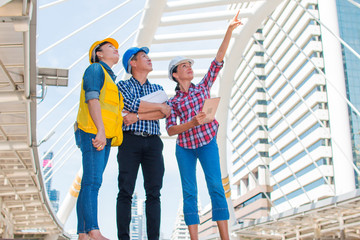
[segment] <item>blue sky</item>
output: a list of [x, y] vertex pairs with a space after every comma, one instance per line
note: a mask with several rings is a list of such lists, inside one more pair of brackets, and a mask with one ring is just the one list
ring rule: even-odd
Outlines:
[[[127, 1], [107, 0], [100, 1], [90, 0], [68, 0], [47, 8], [38, 9], [37, 30], [37, 53], [41, 52], [49, 46], [122, 3]], [[37, 57], [37, 67], [68, 68], [87, 51], [94, 41], [105, 38], [125, 21], [142, 8], [145, 0], [136, 0], [129, 3], [88, 27], [46, 52]], [[162, 193], [162, 218], [161, 230], [165, 238], [170, 238], [174, 224], [181, 195], [180, 178], [174, 153], [175, 145], [175, 140], [164, 140], [164, 147], [165, 171]], [[113, 147], [104, 176], [103, 183], [99, 193], [99, 225], [103, 234], [111, 239], [116, 239], [116, 223], [115, 210], [117, 190], [117, 176], [118, 172], [116, 159], [117, 149]], [[69, 70], [69, 82], [68, 87], [47, 87], [45, 99], [38, 104], [38, 120], [69, 92], [81, 79], [84, 71], [88, 65], [88, 55]], [[54, 176], [52, 182], [52, 187], [60, 191], [60, 206], [75, 176], [81, 165], [81, 155], [79, 150], [71, 156], [65, 154], [64, 159], [70, 158]], [[38, 126], [38, 142], [42, 139], [56, 122], [78, 101], [80, 89], [78, 89], [58, 108]], [[77, 111], [73, 111], [62, 123], [51, 138], [40, 146], [39, 154], [44, 153], [57, 139], [64, 130], [75, 121]], [[112, 37], [121, 42], [137, 28], [140, 17], [138, 17], [124, 28], [115, 33]], [[203, 175], [198, 164], [198, 184], [200, 200], [204, 207], [209, 201]], [[141, 199], [146, 197], [143, 188], [142, 173], [140, 169], [138, 176], [136, 191]], [[65, 226], [66, 230], [71, 231], [76, 229], [76, 215], [74, 209]], [[71, 130], [62, 141], [53, 150], [59, 157], [59, 150], [72, 135]], [[133, 37], [119, 50], [120, 56], [127, 48], [133, 46]], [[154, 82], [173, 88], [169, 80], [154, 80]], [[41, 6], [56, 1], [41, 0], [37, 2]], [[122, 67], [120, 63], [114, 67], [114, 73], [119, 73]], [[71, 147], [72, 140], [62, 152]], [[164, 133], [164, 121], [161, 121], [162, 128]], [[158, 70], [156, 65], [153, 70]], [[58, 156], [57, 161], [61, 162]]]

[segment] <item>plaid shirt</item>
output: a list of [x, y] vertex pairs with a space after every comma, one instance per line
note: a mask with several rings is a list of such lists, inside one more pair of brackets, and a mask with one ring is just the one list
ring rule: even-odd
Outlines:
[[[130, 112], [137, 113], [140, 105], [140, 98], [151, 93], [159, 90], [163, 90], [162, 86], [156, 84], [152, 84], [147, 80], [142, 86], [133, 76], [129, 79], [124, 81], [118, 81], [117, 85], [124, 98], [124, 109]], [[122, 131], [128, 131], [145, 132], [154, 135], [160, 135], [159, 122], [158, 120], [140, 120], [135, 123], [127, 126], [123, 123]]]
[[[166, 120], [166, 129], [168, 129], [172, 126], [177, 125], [176, 121], [178, 116], [180, 119], [180, 125], [190, 121], [195, 116], [199, 113], [203, 106], [205, 99], [210, 98], [210, 89], [223, 65], [215, 60], [213, 60], [207, 73], [198, 85], [191, 84], [187, 93], [179, 90], [176, 93], [174, 97], [169, 100], [169, 104], [172, 108], [171, 114]], [[179, 134], [178, 133], [177, 144], [182, 147], [189, 149], [195, 149], [203, 146], [207, 144], [216, 136], [219, 124], [215, 119], [212, 122], [197, 126]]]

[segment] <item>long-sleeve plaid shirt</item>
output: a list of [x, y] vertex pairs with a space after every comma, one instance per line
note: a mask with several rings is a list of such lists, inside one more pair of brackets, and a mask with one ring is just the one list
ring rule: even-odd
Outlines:
[[[169, 100], [169, 104], [172, 108], [170, 116], [166, 120], [166, 129], [168, 129], [172, 126], [177, 125], [177, 117], [180, 117], [180, 125], [190, 121], [195, 116], [199, 113], [203, 106], [205, 99], [210, 98], [210, 90], [219, 72], [223, 66], [223, 61], [221, 64], [215, 60], [213, 60], [207, 73], [198, 85], [191, 84], [187, 93], [179, 90], [177, 91], [175, 96]], [[216, 136], [219, 124], [215, 119], [212, 122], [197, 126], [179, 134], [177, 138], [177, 144], [182, 147], [189, 149], [194, 149], [206, 145]]]
[[[140, 105], [140, 98], [151, 93], [155, 92], [159, 90], [163, 90], [162, 86], [156, 84], [152, 84], [147, 80], [142, 86], [133, 76], [129, 79], [124, 81], [119, 81], [117, 85], [124, 98], [124, 109], [130, 112], [137, 113]], [[159, 120], [140, 120], [128, 126], [123, 123], [123, 131], [130, 131], [145, 132], [154, 135], [160, 135], [160, 131]]]

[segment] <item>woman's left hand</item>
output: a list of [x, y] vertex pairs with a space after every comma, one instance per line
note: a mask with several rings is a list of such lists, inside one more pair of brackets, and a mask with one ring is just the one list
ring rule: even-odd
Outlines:
[[94, 147], [95, 147], [97, 151], [99, 151], [103, 150], [106, 145], [106, 139], [105, 132], [103, 131], [98, 131], [98, 133], [96, 135], [95, 139], [92, 139], [92, 143]]

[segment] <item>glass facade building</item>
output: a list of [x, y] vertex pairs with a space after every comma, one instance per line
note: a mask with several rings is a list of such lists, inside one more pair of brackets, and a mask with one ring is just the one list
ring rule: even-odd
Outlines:
[[132, 201], [131, 210], [131, 220], [129, 228], [130, 228], [130, 238], [136, 240], [147, 240], [146, 227], [145, 204], [145, 203], [144, 199], [139, 199], [137, 193], [134, 193]]
[[[340, 171], [337, 164], [344, 165], [348, 158], [344, 155], [336, 155], [342, 143], [332, 129], [338, 127], [339, 115], [332, 101], [339, 97], [328, 89], [342, 85], [331, 77], [329, 61], [335, 55], [336, 50], [327, 40], [326, 29], [317, 20], [325, 21], [325, 25], [332, 26], [325, 18], [334, 5], [312, 0], [299, 1], [289, 0], [281, 3], [263, 25], [253, 36], [242, 55], [242, 60], [235, 76], [230, 105], [232, 157], [232, 184], [236, 186], [237, 198], [234, 202], [236, 219], [247, 218], [257, 218], [278, 213], [309, 203], [340, 194], [336, 184], [349, 180], [351, 174]], [[348, 1], [336, 0], [340, 37], [358, 52], [360, 51], [360, 9]], [[342, 46], [342, 59], [338, 58], [343, 62], [347, 97], [356, 107], [360, 109], [360, 60], [346, 48]], [[352, 158], [359, 166], [360, 152], [360, 117], [348, 108], [350, 128], [353, 148]]]
[[[233, 115], [232, 130], [233, 154], [232, 181], [237, 187], [239, 196], [246, 196], [250, 198], [243, 198], [243, 202], [238, 202], [238, 206], [258, 196], [265, 200], [271, 200], [273, 204], [272, 210], [274, 213], [307, 203], [320, 198], [333, 195], [331, 164], [331, 151], [329, 131], [329, 116], [327, 108], [325, 79], [321, 72], [325, 68], [322, 57], [321, 34], [320, 26], [311, 15], [306, 12], [294, 1], [284, 1], [257, 32], [244, 53], [243, 60], [238, 70], [239, 74], [235, 80], [232, 94], [231, 109]], [[318, 5], [312, 1], [301, 1], [306, 10], [318, 17]], [[259, 212], [269, 207], [264, 200], [262, 207], [253, 209]], [[259, 195], [260, 187], [264, 189], [271, 187], [263, 194]], [[242, 217], [250, 217], [248, 215], [237, 214]], [[268, 215], [262, 211], [261, 216]], [[253, 205], [259, 205], [254, 201]]]
[[[52, 179], [49, 179], [46, 183], [46, 190], [49, 197], [49, 199], [54, 210], [56, 213], [59, 209], [59, 203], [60, 195], [60, 191], [56, 190], [57, 189], [52, 189]], [[49, 152], [45, 157], [43, 161], [43, 167], [44, 167], [43, 171], [44, 175], [51, 176], [52, 172], [52, 168], [53, 166], [51, 162], [50, 162], [53, 158], [54, 155], [53, 152]]]
[[[360, 8], [349, 1], [340, 0], [336, 0], [337, 6], [338, 20], [340, 33], [340, 37], [358, 53], [360, 52]], [[347, 96], [351, 103], [358, 109], [360, 109], [360, 61], [349, 49], [342, 47], [343, 60], [344, 64], [344, 72], [347, 90]], [[349, 115], [353, 148], [353, 157], [356, 165], [360, 169], [360, 117], [354, 111], [349, 108]], [[359, 187], [360, 176], [357, 175], [356, 180], [356, 186]]]

